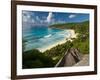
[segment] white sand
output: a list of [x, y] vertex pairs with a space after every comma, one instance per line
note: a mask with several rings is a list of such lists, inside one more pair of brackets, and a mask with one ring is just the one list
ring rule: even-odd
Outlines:
[[45, 48], [39, 49], [42, 53], [43, 52], [47, 50], [49, 50], [54, 47], [58, 45], [58, 44], [62, 44], [66, 42], [67, 40], [65, 39], [68, 38], [68, 40], [72, 41], [71, 37], [72, 38], [77, 38], [77, 35], [79, 34], [75, 33], [75, 31], [71, 29], [67, 29], [69, 30], [65, 30], [70, 34], [66, 37], [64, 37], [66, 38], [62, 40], [58, 42], [56, 42], [56, 43], [49, 46]]

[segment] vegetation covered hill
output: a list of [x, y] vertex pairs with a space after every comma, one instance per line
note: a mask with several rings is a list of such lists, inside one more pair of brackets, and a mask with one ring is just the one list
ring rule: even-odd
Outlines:
[[[60, 24], [56, 24], [49, 26], [52, 28], [67, 29], [71, 29], [75, 30], [76, 33], [79, 33], [77, 37], [78, 38], [73, 39], [73, 40], [72, 42], [67, 40], [66, 38], [66, 42], [62, 44], [56, 46], [52, 48], [51, 49], [44, 52], [43, 53], [38, 50], [35, 49], [24, 52], [23, 53], [23, 68], [37, 68], [48, 67], [52, 67], [56, 65], [59, 60], [63, 57], [66, 51], [70, 48], [78, 48], [76, 49], [80, 50], [80, 52], [84, 54], [88, 54], [89, 52], [89, 21], [84, 21], [86, 22], [76, 23], [70, 23]], [[25, 46], [24, 44], [23, 47]]]
[[28, 51], [24, 52], [23, 53], [23, 68], [40, 68], [49, 67], [53, 67], [54, 65], [54, 63], [51, 57], [47, 56], [44, 54], [43, 54], [39, 51], [35, 49], [31, 50]]
[[85, 22], [75, 23], [68, 23], [56, 24], [50, 25], [51, 28], [55, 28], [64, 29], [73, 29], [77, 32], [81, 33], [85, 33], [89, 31], [89, 21], [83, 21]]
[[[71, 29], [75, 30], [76, 33], [79, 33], [76, 39], [73, 39], [73, 42], [70, 42], [72, 46], [72, 47], [79, 48], [79, 51], [80, 49], [81, 53], [88, 54], [89, 52], [89, 21], [83, 21], [85, 22], [75, 23], [70, 23], [60, 24], [56, 24], [49, 26], [53, 28], [66, 29]], [[69, 42], [64, 43], [68, 46], [70, 46], [68, 44]]]

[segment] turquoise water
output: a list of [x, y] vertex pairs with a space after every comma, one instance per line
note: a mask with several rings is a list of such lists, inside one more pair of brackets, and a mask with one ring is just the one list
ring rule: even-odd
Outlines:
[[32, 49], [36, 49], [40, 50], [54, 44], [55, 43], [62, 40], [66, 37], [68, 36], [68, 32], [65, 30], [53, 28], [48, 28], [48, 26], [37, 26], [33, 27], [35, 26], [31, 26], [27, 28], [24, 28], [23, 26], [23, 33], [22, 37], [23, 35], [23, 40], [27, 41], [25, 43], [25, 50], [23, 51], [31, 50]]

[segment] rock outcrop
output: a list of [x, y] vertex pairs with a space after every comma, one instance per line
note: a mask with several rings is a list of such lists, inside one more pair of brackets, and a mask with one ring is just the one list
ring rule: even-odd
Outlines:
[[59, 61], [56, 65], [55, 67], [61, 67], [68, 66], [72, 66], [79, 62], [81, 60], [82, 60], [83, 55], [81, 54], [83, 53], [80, 53], [79, 49], [73, 48], [72, 48], [68, 49], [68, 50], [65, 54], [63, 58], [60, 60]]
[[87, 54], [85, 54], [82, 59], [82, 60], [75, 64], [74, 66], [89, 66], [89, 55]]

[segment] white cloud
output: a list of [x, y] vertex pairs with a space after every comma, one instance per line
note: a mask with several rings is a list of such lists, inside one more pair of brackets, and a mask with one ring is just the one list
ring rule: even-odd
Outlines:
[[31, 15], [27, 15], [27, 18], [30, 19], [31, 17]]
[[34, 13], [27, 11], [23, 11], [22, 14], [23, 18], [23, 22], [27, 22], [31, 21], [31, 16], [35, 14]]
[[32, 21], [30, 22], [35, 23], [35, 20], [33, 19], [30, 20]]
[[40, 20], [40, 22], [41, 24], [45, 22], [44, 20]]
[[36, 23], [40, 24], [39, 23], [41, 24], [46, 22], [45, 21], [45, 20], [39, 18], [41, 17], [37, 16], [36, 17]]
[[49, 23], [50, 23], [53, 15], [52, 12], [49, 12], [48, 17], [47, 15], [47, 20], [45, 20]]
[[40, 21], [40, 20], [39, 16], [36, 16], [36, 20], [39, 21]]
[[29, 24], [30, 24], [30, 23], [39, 25], [40, 24], [50, 24], [55, 22], [55, 20], [53, 18], [53, 13], [51, 12], [49, 12], [47, 18], [46, 16], [42, 16], [42, 18], [41, 18], [37, 15], [35, 15], [35, 13], [27, 11], [23, 11], [22, 15], [23, 17], [23, 22]]
[[27, 15], [23, 15], [23, 21], [25, 22], [29, 21], [31, 16], [28, 14]]
[[70, 17], [68, 18], [73, 18], [77, 16], [72, 14], [68, 16]]
[[27, 22], [27, 17], [23, 15], [22, 20], [24, 21], [22, 22]]

